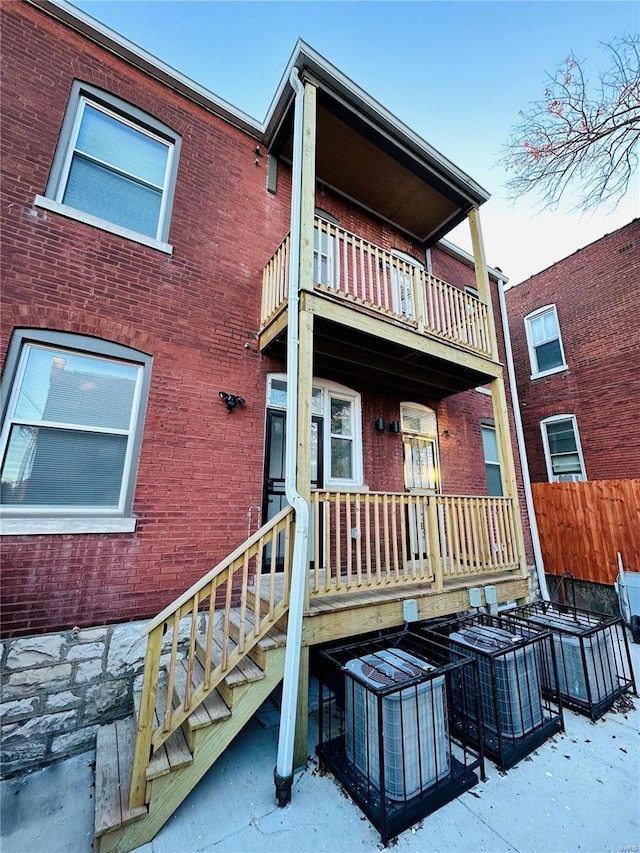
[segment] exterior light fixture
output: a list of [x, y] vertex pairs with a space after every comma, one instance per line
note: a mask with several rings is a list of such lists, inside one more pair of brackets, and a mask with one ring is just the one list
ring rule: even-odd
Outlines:
[[389, 423], [389, 427], [388, 428], [391, 433], [399, 433], [400, 431], [400, 424], [399, 420], [394, 420]]
[[378, 418], [374, 420], [374, 428], [375, 430], [380, 432], [384, 432], [385, 428], [385, 419], [382, 417], [378, 417]]
[[223, 401], [226, 405], [228, 412], [232, 412], [237, 405], [245, 406], [245, 399], [239, 395], [231, 394], [223, 391], [219, 391], [219, 396]]

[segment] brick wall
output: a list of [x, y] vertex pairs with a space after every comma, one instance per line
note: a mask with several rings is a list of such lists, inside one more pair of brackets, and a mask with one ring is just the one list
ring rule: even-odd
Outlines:
[[[532, 481], [547, 481], [547, 476], [539, 421], [556, 414], [572, 414], [576, 416], [587, 476], [591, 480], [640, 477], [640, 338], [637, 319], [640, 309], [640, 220], [636, 219], [626, 226], [598, 240], [508, 291], [507, 302], [522, 416]], [[552, 303], [556, 305], [567, 367], [565, 371], [535, 380], [530, 380], [531, 370], [525, 335], [524, 317], [538, 308]]]
[[[229, 542], [241, 542], [246, 536], [249, 508], [260, 503], [264, 423], [264, 374], [271, 362], [255, 354], [263, 267], [288, 227], [289, 188], [286, 170], [280, 175], [277, 197], [265, 192], [265, 165], [256, 166], [251, 138], [153, 81], [24, 4], [3, 5], [3, 61], [17, 73], [7, 76], [3, 98], [3, 271], [2, 354], [16, 325], [70, 331], [114, 341], [152, 354], [154, 362], [133, 510], [139, 518], [135, 534], [72, 536], [6, 537], [3, 544], [4, 631], [25, 633], [139, 617], [157, 611], [227, 553]], [[44, 192], [73, 78], [99, 86], [150, 113], [181, 134], [183, 139], [169, 240], [174, 247], [173, 257], [33, 206], [35, 195]], [[230, 416], [217, 395], [220, 389], [242, 394], [248, 403]]]
[[[161, 609], [256, 529], [262, 494], [266, 373], [285, 369], [282, 363], [256, 352], [263, 267], [289, 228], [290, 176], [287, 168], [279, 168], [277, 194], [267, 193], [264, 159], [255, 166], [254, 139], [137, 71], [26, 4], [2, 5], [3, 62], [16, 73], [5, 75], [3, 98], [2, 169], [2, 254], [4, 305], [0, 328], [3, 359], [14, 327], [32, 327], [81, 333], [139, 349], [153, 356], [152, 376], [133, 507], [138, 519], [134, 534], [7, 536], [3, 542], [3, 634], [28, 635], [148, 617]], [[175, 249], [172, 256], [34, 206], [35, 195], [44, 193], [73, 79], [98, 86], [158, 118], [183, 137], [169, 240]], [[443, 481], [447, 491], [485, 492], [479, 419], [491, 415], [490, 399], [473, 391], [441, 402], [417, 399], [438, 410]], [[363, 396], [365, 482], [373, 489], [403, 489], [401, 437], [373, 432], [373, 418], [398, 419], [400, 399], [357, 387]], [[317, 205], [337, 215], [342, 225], [383, 246], [421, 254], [405, 237], [320, 188]], [[229, 415], [218, 397], [219, 390], [242, 394], [247, 404]], [[452, 259], [445, 260], [451, 281], [458, 284]], [[467, 276], [474, 274], [459, 264], [460, 283]]]

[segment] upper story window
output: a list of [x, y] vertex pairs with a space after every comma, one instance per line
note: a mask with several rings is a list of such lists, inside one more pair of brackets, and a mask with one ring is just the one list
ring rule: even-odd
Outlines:
[[531, 378], [535, 378], [555, 372], [566, 369], [564, 354], [560, 332], [556, 307], [554, 304], [537, 310], [525, 317], [525, 326], [532, 372]]
[[481, 427], [482, 440], [487, 486], [487, 493], [491, 496], [503, 496], [503, 490], [501, 476], [500, 460], [497, 441], [496, 428], [494, 422], [482, 422]]
[[392, 266], [393, 308], [395, 313], [413, 320], [415, 316], [413, 293], [413, 279], [416, 272], [424, 270], [424, 265], [406, 252], [394, 249], [390, 253], [402, 263]]
[[574, 415], [559, 415], [543, 420], [541, 424], [543, 445], [549, 481], [569, 482], [586, 480], [586, 474], [579, 437], [576, 419]]
[[336, 234], [336, 228], [339, 224], [335, 217], [316, 207], [315, 212], [313, 271], [314, 283], [334, 288], [338, 287], [337, 274], [337, 256], [338, 246]]
[[134, 107], [94, 87], [76, 82], [73, 87], [44, 199], [39, 197], [36, 202], [59, 212], [88, 223], [152, 245], [167, 241], [180, 143], [180, 139], [170, 128]]
[[[104, 518], [123, 518], [131, 514], [133, 491], [152, 357], [122, 346], [77, 335], [37, 330], [17, 330], [13, 337], [2, 382], [3, 398], [6, 402], [0, 439], [3, 514], [5, 519], [32, 519], [31, 525], [22, 532], [86, 532], [82, 525], [69, 525], [69, 519]], [[59, 524], [36, 529], [43, 517], [56, 519]], [[125, 524], [105, 529], [134, 529], [130, 524]]]

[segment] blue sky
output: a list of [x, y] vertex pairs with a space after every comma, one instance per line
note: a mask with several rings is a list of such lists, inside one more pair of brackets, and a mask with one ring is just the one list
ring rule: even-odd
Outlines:
[[[544, 93], [546, 71], [552, 72], [570, 51], [586, 62], [587, 75], [595, 80], [606, 59], [601, 43], [640, 29], [637, 2], [606, 1], [532, 2], [450, 0], [446, 2], [216, 2], [209, 0], [146, 0], [75, 0], [74, 4], [252, 116], [263, 119], [298, 36], [304, 40], [493, 194], [481, 212], [489, 264], [500, 266], [515, 284], [640, 214], [640, 191], [637, 182], [616, 210], [580, 216], [569, 212], [569, 205], [554, 213], [536, 214], [536, 200], [526, 197], [512, 207], [505, 202], [504, 172], [494, 164], [519, 110]], [[466, 226], [461, 226], [451, 238], [466, 248], [470, 246]]]

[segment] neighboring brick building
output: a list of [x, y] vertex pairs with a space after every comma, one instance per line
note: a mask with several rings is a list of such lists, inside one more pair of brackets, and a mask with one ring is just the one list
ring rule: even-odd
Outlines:
[[640, 309], [640, 219], [636, 219], [505, 292], [523, 427], [531, 478], [535, 482], [559, 480], [614, 480], [640, 477], [640, 337], [637, 320]]

